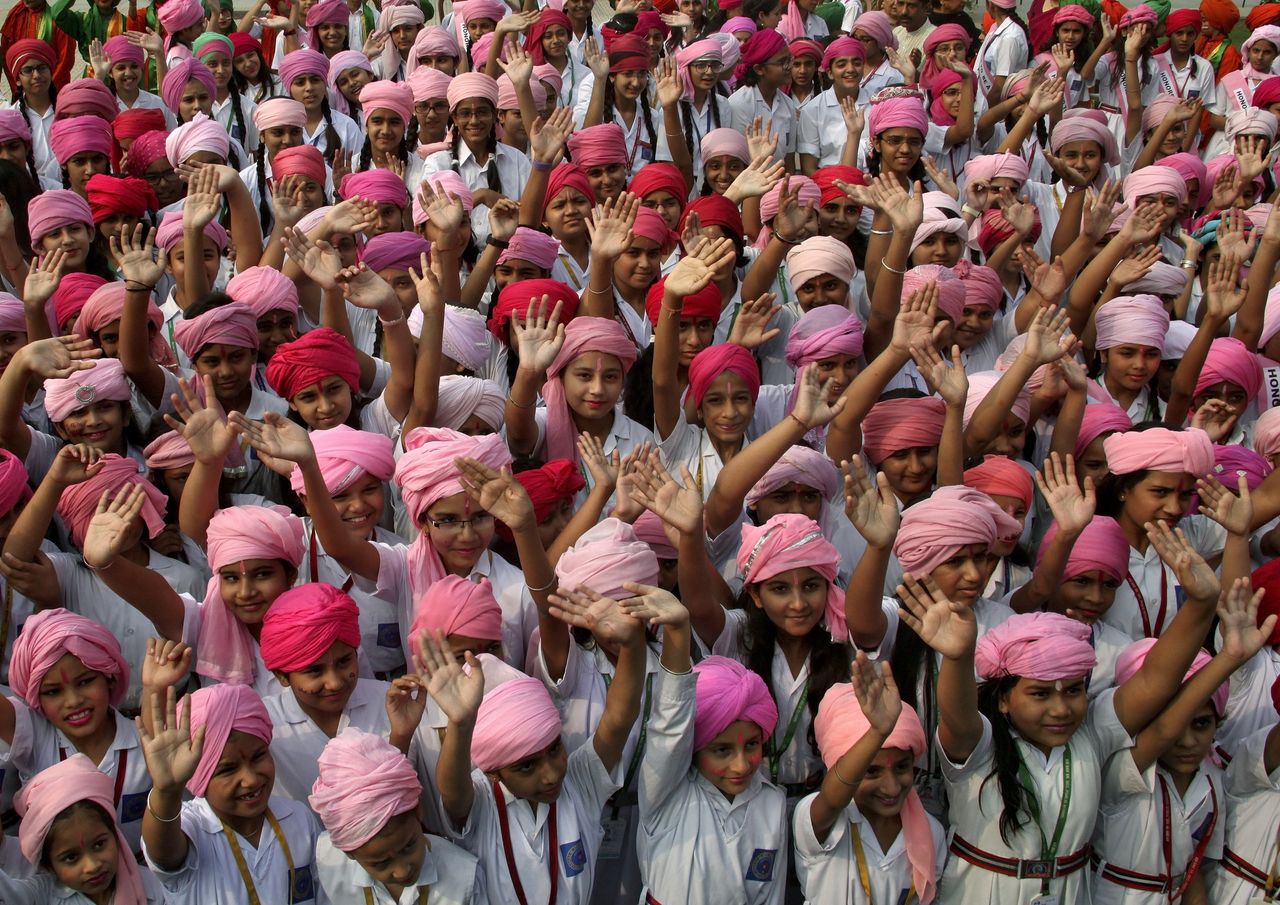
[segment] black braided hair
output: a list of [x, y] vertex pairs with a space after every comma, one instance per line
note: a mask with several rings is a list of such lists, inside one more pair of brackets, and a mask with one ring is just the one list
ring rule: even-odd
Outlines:
[[265, 171], [266, 145], [263, 141], [259, 147], [255, 167], [257, 188], [259, 197], [258, 208], [260, 224], [264, 234], [268, 234], [272, 216], [270, 205], [268, 199]]
[[[644, 125], [655, 157], [658, 145], [656, 132], [653, 123], [650, 109], [642, 94], [636, 101], [637, 109]], [[614, 86], [612, 80], [606, 80], [603, 118], [602, 123], [613, 122], [615, 117], [614, 92]]]
[[248, 134], [241, 104], [241, 96], [233, 87], [229, 87], [229, 98], [231, 105], [233, 127], [231, 131], [231, 136], [243, 144], [247, 139]]
[[340, 147], [340, 137], [333, 125], [330, 105], [327, 95], [321, 101], [321, 110], [325, 125], [324, 131], [326, 146], [324, 157], [327, 163], [332, 164], [334, 156]]
[[231, 86], [233, 90], [241, 94], [247, 93], [250, 88], [255, 88], [258, 95], [254, 101], [261, 101], [270, 96], [270, 90], [272, 86], [272, 78], [270, 69], [260, 51], [251, 51], [258, 56], [259, 64], [259, 74], [257, 82], [251, 82], [235, 68], [233, 59]]
[[1003, 806], [999, 822], [1001, 838], [1007, 845], [1011, 845], [1010, 838], [1027, 823], [1026, 791], [1019, 779], [1018, 772], [1021, 759], [1007, 715], [1000, 713], [999, 701], [1012, 690], [1019, 680], [1015, 675], [983, 683], [979, 688], [979, 710], [991, 724], [993, 747], [993, 769], [983, 781], [983, 786], [993, 778], [997, 781]]
[[[698, 158], [694, 146], [694, 130], [692, 102], [681, 100], [680, 108], [685, 137], [686, 145], [691, 158]], [[721, 117], [715, 89], [708, 92], [708, 102], [711, 106], [711, 110], [714, 128], [721, 128]]]

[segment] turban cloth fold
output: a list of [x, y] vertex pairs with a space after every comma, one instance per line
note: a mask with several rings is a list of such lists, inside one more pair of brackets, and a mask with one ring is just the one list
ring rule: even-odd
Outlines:
[[161, 86], [161, 95], [166, 105], [175, 115], [179, 114], [180, 103], [190, 81], [198, 81], [212, 97], [216, 90], [215, 80], [211, 71], [202, 63], [194, 59], [187, 59], [174, 64], [166, 74]]
[[504, 682], [491, 690], [486, 690], [475, 721], [471, 746], [472, 761], [482, 772], [491, 773], [514, 764], [546, 748], [561, 736], [560, 715], [547, 690], [540, 680], [525, 675]]
[[1220, 337], [1213, 340], [1203, 366], [1197, 378], [1192, 397], [1197, 397], [1217, 383], [1224, 382], [1233, 384], [1243, 389], [1250, 404], [1256, 398], [1262, 387], [1262, 374], [1257, 355], [1251, 351], [1239, 340], [1232, 337]]
[[741, 529], [742, 541], [736, 560], [738, 571], [745, 585], [757, 584], [785, 572], [803, 568], [810, 568], [827, 581], [828, 591], [824, 612], [825, 625], [833, 638], [845, 638], [848, 631], [844, 613], [845, 592], [835, 582], [841, 554], [826, 538], [821, 527], [807, 516], [784, 512], [772, 517], [763, 525], [744, 524]]
[[1092, 630], [1089, 626], [1055, 613], [1034, 612], [1014, 615], [988, 631], [979, 639], [975, 653], [975, 664], [979, 678], [985, 681], [1007, 677], [1019, 677], [1045, 681], [1057, 681], [1087, 677], [1098, 662], [1092, 643]]
[[97, 402], [107, 400], [127, 403], [131, 397], [131, 386], [118, 359], [100, 359], [91, 362], [91, 367], [75, 371], [66, 378], [52, 378], [44, 381], [45, 409], [51, 421], [56, 424], [65, 420], [68, 416]]
[[704, 748], [734, 722], [742, 720], [754, 723], [761, 728], [762, 738], [770, 738], [778, 720], [777, 707], [764, 681], [756, 674], [735, 660], [720, 656], [711, 656], [705, 658], [692, 668], [696, 676], [696, 696], [693, 745], [695, 752]]
[[[1109, 517], [1095, 515], [1074, 542], [1063, 572], [1063, 579], [1070, 579], [1092, 571], [1100, 571], [1117, 582], [1123, 581], [1129, 574], [1128, 562], [1129, 544], [1118, 522]], [[1058, 531], [1057, 522], [1052, 522], [1047, 530], [1037, 553], [1037, 566], [1043, 558], [1044, 552]]]
[[111, 682], [111, 704], [116, 705], [124, 698], [129, 683], [130, 667], [115, 636], [100, 623], [62, 608], [37, 611], [29, 617], [13, 642], [10, 683], [14, 691], [33, 710], [40, 711], [40, 690], [45, 676], [64, 655], [71, 654], [87, 668], [102, 674]]
[[1105, 433], [1130, 431], [1133, 425], [1125, 410], [1110, 402], [1098, 402], [1087, 405], [1075, 444], [1073, 456], [1078, 460], [1092, 442]]
[[[1154, 647], [1158, 639], [1151, 638], [1136, 641], [1122, 651], [1115, 664], [1115, 681], [1117, 686], [1122, 685], [1137, 673]], [[1230, 687], [1229, 682], [1222, 682], [1209, 698], [1220, 720], [1225, 715]], [[1196, 654], [1183, 679], [1184, 684], [1211, 662], [1212, 656], [1202, 648]]]
[[[176, 341], [190, 360], [196, 359], [201, 349], [210, 344], [219, 344], [257, 350], [259, 343], [256, 315], [250, 307], [236, 301], [205, 312], [194, 319], [181, 318], [176, 322], [174, 333]], [[274, 359], [278, 357], [284, 345], [277, 349]]]
[[623, 586], [628, 583], [654, 585], [659, 573], [657, 558], [650, 548], [637, 538], [632, 526], [615, 518], [606, 518], [591, 528], [563, 553], [555, 567], [558, 585], [571, 590], [584, 586], [609, 599], [624, 600], [634, 595]]
[[315, 663], [336, 643], [341, 642], [356, 650], [360, 643], [359, 610], [352, 598], [338, 588], [325, 583], [313, 582], [289, 589], [277, 597], [263, 617], [260, 639], [260, 651], [267, 669], [286, 673], [300, 671]]
[[266, 376], [268, 384], [283, 398], [291, 399], [304, 388], [317, 384], [334, 374], [347, 383], [353, 395], [359, 394], [360, 374], [357, 356], [347, 339], [332, 328], [321, 327], [303, 334], [299, 339], [279, 345], [267, 365]]
[[1165, 338], [1169, 328], [1170, 318], [1160, 299], [1154, 295], [1141, 294], [1114, 298], [1097, 309], [1095, 316], [1096, 339], [1095, 346], [1100, 351], [1123, 345], [1137, 345], [1163, 350]]
[[318, 759], [318, 777], [307, 800], [328, 832], [332, 843], [339, 851], [352, 852], [376, 837], [394, 817], [417, 810], [422, 790], [416, 771], [405, 755], [380, 736], [349, 726], [326, 744]]
[[734, 343], [721, 343], [707, 347], [696, 354], [688, 367], [688, 396], [695, 408], [701, 407], [704, 397], [712, 385], [722, 374], [733, 373], [746, 385], [754, 404], [758, 396], [761, 379], [758, 365], [752, 355], [744, 348]]
[[1215, 460], [1212, 443], [1205, 432], [1197, 428], [1175, 431], [1163, 428], [1111, 434], [1103, 442], [1110, 472], [1117, 474], [1129, 474], [1142, 470], [1149, 470], [1172, 473], [1187, 473], [1201, 478], [1213, 471]]
[[936, 397], [886, 399], [876, 403], [865, 416], [861, 425], [863, 436], [863, 450], [874, 465], [878, 465], [895, 452], [914, 448], [939, 446], [945, 413], [945, 403]]
[[74, 118], [55, 121], [49, 131], [49, 146], [58, 162], [64, 168], [73, 157], [80, 154], [95, 153], [109, 158], [113, 150], [114, 144], [110, 127], [105, 121], [94, 116], [79, 116]]
[[214, 774], [231, 733], [237, 731], [250, 735], [269, 745], [274, 734], [271, 719], [259, 695], [248, 685], [217, 684], [196, 690], [186, 698], [184, 706], [189, 709], [191, 732], [193, 736], [202, 726], [205, 730], [203, 749], [195, 772], [185, 787], [193, 796], [203, 797]]
[[418, 598], [410, 631], [413, 648], [424, 631], [439, 631], [446, 636], [455, 635], [491, 641], [502, 641], [502, 614], [489, 580], [481, 577], [477, 582], [454, 575], [447, 575], [432, 584], [428, 590]]
[[[382, 434], [354, 429], [347, 425], [340, 425], [327, 430], [310, 432], [318, 466], [329, 494], [337, 495], [346, 491], [365, 475], [370, 475], [380, 481], [389, 480], [394, 473], [395, 463], [392, 439]], [[290, 484], [295, 493], [303, 496], [305, 487], [301, 468], [296, 466], [290, 476]]]
[[981, 505], [975, 505], [980, 494], [965, 488], [939, 488], [931, 497], [909, 507], [903, 512], [900, 528], [894, 543], [894, 552], [905, 571], [917, 576], [927, 575], [962, 549], [971, 545], [990, 546], [998, 540], [1000, 532], [993, 511]]

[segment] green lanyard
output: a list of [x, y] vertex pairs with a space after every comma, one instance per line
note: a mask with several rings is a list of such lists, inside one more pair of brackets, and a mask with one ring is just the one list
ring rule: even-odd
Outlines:
[[[1068, 814], [1072, 785], [1072, 759], [1069, 745], [1063, 752], [1063, 783], [1061, 801], [1058, 815], [1051, 842], [1046, 839], [1041, 821], [1041, 814], [1033, 783], [1024, 762], [1019, 757], [1018, 775], [1027, 797], [1027, 805], [1041, 838], [1041, 848], [1040, 859], [1051, 863], [1056, 860]], [[1041, 882], [1040, 895], [1048, 895], [1050, 879], [1046, 877]]]
[[809, 687], [809, 679], [806, 679], [800, 695], [800, 699], [794, 710], [781, 743], [775, 745], [776, 731], [769, 741], [766, 747], [766, 752], [769, 758], [771, 780], [776, 783], [778, 779], [779, 768], [782, 757], [792, 744], [802, 712], [807, 706], [807, 694]]

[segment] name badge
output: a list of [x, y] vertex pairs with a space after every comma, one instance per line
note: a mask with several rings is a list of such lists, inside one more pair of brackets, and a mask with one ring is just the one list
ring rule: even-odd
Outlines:
[[1189, 89], [1188, 96], [1193, 99], [1198, 98], [1201, 93], [1199, 89]]
[[1030, 900], [1030, 905], [1060, 905], [1060, 897], [1057, 895], [1039, 895]]
[[621, 859], [624, 849], [627, 819], [622, 816], [610, 819], [603, 819], [602, 824], [604, 832], [597, 857], [597, 861], [607, 860], [614, 861]]
[[120, 801], [119, 810], [120, 819], [123, 824], [141, 820], [144, 815], [148, 793], [144, 792], [132, 794], [123, 794]]
[[377, 634], [377, 646], [385, 648], [397, 649], [402, 646], [400, 628], [398, 623], [386, 623], [378, 625]]

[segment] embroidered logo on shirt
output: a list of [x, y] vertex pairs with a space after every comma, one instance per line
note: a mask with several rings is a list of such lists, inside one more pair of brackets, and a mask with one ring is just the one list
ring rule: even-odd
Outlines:
[[746, 879], [750, 881], [768, 881], [772, 879], [773, 871], [776, 858], [776, 849], [756, 849], [753, 853], [747, 869]]
[[315, 887], [311, 865], [304, 865], [294, 870], [292, 876], [292, 885], [291, 898], [293, 903], [300, 903], [315, 900]]
[[584, 845], [581, 840], [571, 842], [560, 845], [563, 864], [566, 877], [573, 877], [583, 873], [587, 864], [587, 858]]
[[402, 644], [400, 629], [398, 623], [386, 623], [378, 625], [377, 636], [377, 646], [387, 648], [400, 648]]
[[123, 794], [120, 801], [119, 812], [121, 822], [128, 823], [141, 820], [144, 815], [148, 793], [144, 792], [132, 794]]

